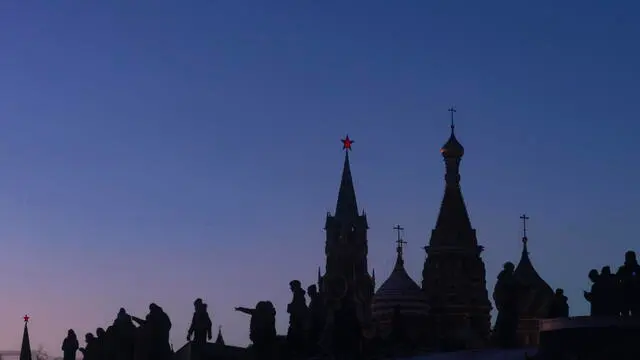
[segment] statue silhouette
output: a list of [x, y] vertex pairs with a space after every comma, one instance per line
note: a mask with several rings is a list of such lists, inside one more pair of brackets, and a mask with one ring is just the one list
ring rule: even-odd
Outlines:
[[138, 339], [135, 350], [136, 354], [136, 359], [155, 360], [165, 360], [170, 358], [172, 354], [171, 347], [169, 341], [169, 335], [172, 324], [169, 318], [158, 304], [153, 303], [149, 305], [149, 312], [144, 320], [134, 317], [131, 318], [140, 324], [138, 331]]
[[625, 262], [618, 270], [617, 275], [622, 291], [622, 307], [621, 312], [623, 316], [636, 315], [640, 315], [640, 266], [637, 261], [635, 251], [627, 251], [625, 255]]
[[289, 314], [289, 326], [287, 334], [287, 342], [292, 352], [299, 354], [303, 352], [305, 348], [306, 336], [306, 326], [308, 319], [308, 310], [305, 297], [305, 291], [302, 289], [300, 281], [296, 280], [290, 282], [290, 288], [293, 294], [292, 302], [287, 307], [287, 311]]
[[67, 337], [63, 341], [62, 346], [63, 356], [63, 360], [76, 360], [76, 353], [79, 348], [79, 343], [76, 335], [73, 329], [69, 329]]
[[194, 312], [189, 330], [187, 336], [187, 341], [191, 341], [192, 334], [194, 338], [193, 342], [197, 344], [202, 344], [212, 339], [212, 322], [208, 313], [206, 304], [203, 303], [202, 299], [199, 298], [194, 301]]
[[250, 326], [250, 339], [256, 349], [256, 353], [271, 353], [276, 342], [276, 336], [275, 321], [276, 311], [274, 305], [269, 301], [259, 301], [254, 309], [242, 307], [236, 307], [234, 310], [251, 315]]

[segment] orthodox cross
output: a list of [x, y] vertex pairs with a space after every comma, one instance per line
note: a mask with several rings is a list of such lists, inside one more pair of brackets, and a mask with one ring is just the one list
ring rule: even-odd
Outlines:
[[26, 323], [28, 322], [30, 318], [29, 316], [25, 314], [23, 318], [25, 323]]
[[402, 239], [402, 231], [405, 229], [399, 225], [396, 225], [393, 229], [397, 231], [397, 238], [396, 242], [397, 244], [397, 250], [400, 252], [402, 252], [403, 246], [408, 243]]
[[527, 220], [531, 219], [525, 214], [524, 214], [520, 216], [520, 219], [522, 219], [523, 225], [523, 242], [525, 242], [526, 243], [528, 239], [527, 238]]
[[454, 113], [457, 111], [454, 105], [447, 110], [451, 113], [451, 129], [454, 129]]
[[350, 151], [352, 150], [351, 147], [354, 142], [354, 141], [350, 139], [348, 135], [345, 135], [347, 136], [343, 139], [341, 139], [341, 141], [343, 144], [343, 150]]

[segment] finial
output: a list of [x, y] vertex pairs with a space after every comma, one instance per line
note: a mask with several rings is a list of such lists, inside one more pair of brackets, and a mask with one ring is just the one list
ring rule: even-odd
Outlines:
[[451, 113], [451, 123], [450, 125], [452, 133], [453, 133], [455, 127], [454, 122], [454, 113], [457, 111], [454, 105], [447, 110]]
[[219, 333], [221, 333], [222, 325], [219, 325]]
[[523, 236], [522, 240], [525, 246], [528, 240], [527, 235], [527, 220], [531, 219], [525, 214], [521, 214], [520, 219], [522, 219], [523, 225]]
[[352, 150], [352, 144], [355, 142], [349, 138], [348, 133], [344, 139], [340, 139], [343, 144], [343, 150], [347, 151], [347, 152]]
[[23, 319], [26, 325], [27, 322], [28, 324], [28, 322], [30, 318], [29, 316], [25, 314], [23, 318]]
[[396, 239], [397, 246], [397, 250], [398, 254], [402, 255], [403, 245], [407, 244], [405, 243], [407, 242], [402, 239], [402, 233], [404, 230], [404, 228], [399, 225], [396, 225], [393, 229], [397, 231], [397, 241]]

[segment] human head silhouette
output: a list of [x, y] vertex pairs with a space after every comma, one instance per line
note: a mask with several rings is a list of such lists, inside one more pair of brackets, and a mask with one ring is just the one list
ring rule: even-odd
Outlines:
[[513, 272], [515, 268], [514, 264], [511, 262], [507, 262], [503, 264], [503, 269], [508, 272]]
[[149, 309], [150, 313], [155, 313], [162, 309], [157, 305], [158, 304], [152, 303], [149, 305]]
[[289, 283], [290, 287], [291, 290], [295, 292], [297, 290], [301, 289], [301, 282], [298, 280], [294, 280]]
[[195, 310], [197, 310], [201, 309], [203, 304], [203, 300], [201, 298], [197, 298], [194, 302], [194, 306]]

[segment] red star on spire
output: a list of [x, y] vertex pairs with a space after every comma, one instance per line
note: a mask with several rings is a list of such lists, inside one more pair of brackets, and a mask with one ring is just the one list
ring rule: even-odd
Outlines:
[[23, 318], [25, 323], [26, 323], [28, 322], [30, 318], [29, 316], [25, 314]]
[[343, 144], [343, 150], [347, 150], [348, 151], [352, 150], [351, 147], [354, 142], [354, 141], [351, 140], [348, 135], [343, 139], [341, 141]]

